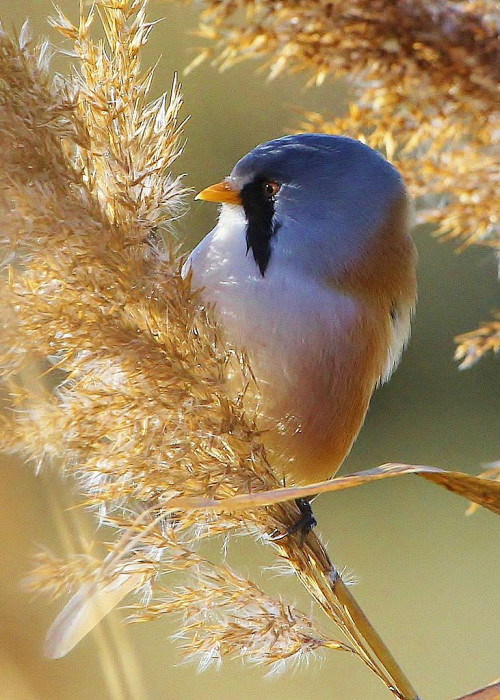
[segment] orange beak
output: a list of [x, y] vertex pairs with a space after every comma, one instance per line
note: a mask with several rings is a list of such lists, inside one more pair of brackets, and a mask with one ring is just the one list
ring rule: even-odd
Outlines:
[[199, 200], [222, 203], [235, 204], [241, 204], [241, 200], [239, 192], [232, 188], [227, 181], [222, 181], [222, 182], [215, 184], [204, 189], [196, 195], [195, 199]]

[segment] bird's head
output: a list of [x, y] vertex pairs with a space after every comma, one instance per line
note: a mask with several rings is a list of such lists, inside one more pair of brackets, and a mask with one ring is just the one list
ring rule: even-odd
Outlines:
[[243, 208], [246, 222], [245, 232], [248, 254], [252, 254], [262, 277], [270, 273], [274, 265], [286, 265], [303, 273], [335, 280], [372, 255], [380, 240], [392, 227], [391, 222], [407, 231], [407, 195], [401, 176], [379, 153], [358, 141], [340, 136], [308, 133], [283, 137], [258, 146], [238, 161], [229, 177], [222, 182], [203, 190], [196, 198]]

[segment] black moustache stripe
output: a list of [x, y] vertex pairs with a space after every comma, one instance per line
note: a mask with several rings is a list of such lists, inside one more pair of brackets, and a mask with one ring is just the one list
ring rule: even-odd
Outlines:
[[278, 228], [273, 220], [274, 214], [274, 200], [265, 196], [262, 186], [263, 180], [259, 179], [244, 186], [241, 191], [240, 195], [247, 222], [246, 234], [247, 254], [250, 250], [263, 278], [265, 274], [272, 254], [271, 240]]

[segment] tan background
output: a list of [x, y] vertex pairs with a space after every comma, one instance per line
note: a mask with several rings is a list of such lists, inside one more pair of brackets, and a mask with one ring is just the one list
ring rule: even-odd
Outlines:
[[[359, 577], [356, 595], [423, 697], [438, 700], [452, 697], [500, 676], [499, 594], [499, 520], [486, 511], [466, 519], [465, 502], [423, 481], [410, 477], [324, 497], [314, 507], [333, 560]], [[53, 474], [34, 475], [34, 470], [9, 457], [1, 462], [0, 525], [2, 556], [0, 571], [0, 698], [51, 700], [134, 697], [163, 700], [251, 699], [382, 700], [389, 695], [356, 660], [334, 651], [320, 663], [268, 680], [260, 669], [249, 669], [234, 661], [200, 675], [192, 665], [179, 665], [179, 656], [169, 636], [175, 625], [163, 622], [128, 627], [104, 626], [105, 644], [90, 638], [62, 661], [47, 661], [40, 655], [44, 633], [60, 606], [32, 600], [21, 590], [20, 581], [37, 544], [43, 543], [63, 552], [62, 541], [54, 513], [63, 508], [65, 485]], [[425, 229], [414, 234], [420, 253], [420, 301], [411, 345], [394, 379], [375, 396], [366, 426], [342, 472], [366, 468], [387, 461], [407, 461], [477, 472], [484, 463], [500, 458], [498, 363], [489, 358], [468, 372], [459, 373], [452, 360], [454, 334], [474, 328], [498, 303], [495, 259], [485, 251], [471, 250], [457, 257], [452, 246], [438, 244]], [[221, 76], [207, 64], [183, 80], [187, 114], [193, 115], [185, 130], [188, 140], [179, 168], [188, 173], [185, 182], [195, 190], [222, 178], [240, 156], [257, 143], [280, 135], [299, 122], [291, 108], [340, 110], [343, 93], [329, 84], [320, 89], [303, 90], [305, 78], [284, 79], [268, 85], [255, 72], [255, 64], [247, 63]], [[155, 30], [146, 55], [151, 60], [162, 54], [155, 85], [157, 91], [169, 86], [173, 69], [181, 70], [194, 55], [187, 50], [200, 42], [186, 32], [195, 26], [196, 8], [153, 2], [152, 17], [167, 16]], [[50, 0], [0, 0], [0, 14], [8, 30], [29, 15], [36, 36], [42, 31], [61, 43], [43, 20], [52, 10]], [[215, 207], [197, 203], [179, 224], [179, 234], [190, 247], [214, 224]], [[232, 545], [233, 559], [243, 572], [255, 572], [256, 563], [271, 561], [256, 545], [242, 542]], [[289, 579], [271, 582], [270, 586], [295, 600], [303, 596]], [[113, 659], [113, 634], [118, 634], [121, 663]], [[67, 0], [62, 5], [76, 19], [78, 2]]]

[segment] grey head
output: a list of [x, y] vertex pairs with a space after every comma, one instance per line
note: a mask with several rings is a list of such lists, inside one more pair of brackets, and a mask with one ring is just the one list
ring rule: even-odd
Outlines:
[[406, 212], [407, 200], [405, 187], [399, 172], [376, 151], [356, 140], [342, 136], [308, 133], [279, 138], [257, 146], [236, 164], [228, 180], [239, 192], [247, 223], [246, 231], [247, 249], [253, 256], [262, 276], [266, 275], [274, 264], [300, 266], [301, 271], [331, 277], [344, 271], [370, 252], [397, 206]]

